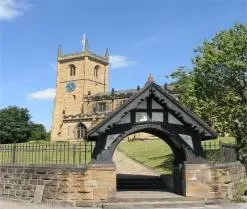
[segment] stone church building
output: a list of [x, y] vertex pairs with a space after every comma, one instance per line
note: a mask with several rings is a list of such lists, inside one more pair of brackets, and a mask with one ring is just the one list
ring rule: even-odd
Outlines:
[[[82, 51], [78, 53], [67, 54], [63, 54], [61, 47], [59, 47], [57, 57], [57, 68], [56, 95], [54, 101], [51, 136], [51, 141], [65, 141], [84, 140], [87, 130], [96, 124], [121, 105], [140, 89], [139, 85], [136, 89], [132, 89], [120, 91], [115, 91], [113, 88], [110, 92], [108, 88], [109, 80], [108, 82], [109, 74], [109, 52], [107, 48], [104, 55], [99, 55], [90, 51], [89, 48], [88, 41], [86, 40]], [[138, 134], [132, 137], [139, 137], [142, 135]]]

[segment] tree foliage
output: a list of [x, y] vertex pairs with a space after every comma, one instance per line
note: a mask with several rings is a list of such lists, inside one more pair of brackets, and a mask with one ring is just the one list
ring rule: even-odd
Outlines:
[[[237, 144], [241, 153], [243, 153], [247, 146], [247, 25], [241, 24], [235, 24], [233, 28], [217, 33], [212, 40], [203, 42], [203, 45], [195, 50], [196, 55], [193, 59], [193, 68], [190, 72], [186, 72], [184, 68], [180, 68], [169, 76], [175, 79], [175, 88], [181, 92], [181, 101], [214, 127], [216, 129], [220, 132], [228, 132], [236, 138]], [[247, 158], [242, 155], [243, 160]]]
[[15, 106], [11, 106], [6, 108], [0, 109], [0, 143], [18, 143], [25, 142], [31, 140], [44, 140], [48, 137], [47, 136], [45, 128], [42, 124], [36, 124], [30, 121], [31, 117], [27, 108], [20, 108]]
[[6, 108], [0, 110], [0, 143], [5, 143], [22, 142], [27, 141], [30, 136], [30, 132], [29, 125], [30, 115], [27, 109], [25, 108], [19, 108], [15, 106], [14, 107], [10, 107]]
[[46, 140], [47, 136], [46, 130], [44, 126], [45, 125], [32, 123], [30, 125], [30, 136], [29, 140], [35, 141], [38, 140]]

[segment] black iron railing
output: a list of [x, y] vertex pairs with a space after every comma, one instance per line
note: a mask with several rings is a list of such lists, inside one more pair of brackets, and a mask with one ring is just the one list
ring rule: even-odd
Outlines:
[[209, 142], [205, 141], [206, 142], [202, 142], [202, 146], [204, 154], [204, 156], [208, 161], [213, 163], [222, 162], [233, 162], [237, 161], [237, 157], [236, 146], [232, 144], [227, 144], [223, 143], [220, 141], [213, 142]]
[[91, 157], [94, 146], [93, 142], [82, 141], [78, 143], [65, 143], [67, 142], [59, 143], [34, 143], [12, 144], [0, 144], [0, 165], [11, 164], [30, 164], [28, 165], [35, 164], [70, 164], [77, 165], [86, 164], [91, 161]]

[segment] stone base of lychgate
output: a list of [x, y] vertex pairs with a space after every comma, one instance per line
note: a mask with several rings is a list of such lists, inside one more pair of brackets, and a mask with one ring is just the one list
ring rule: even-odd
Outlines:
[[103, 165], [92, 165], [94, 164], [86, 166], [66, 166], [68, 165], [60, 166], [57, 165], [53, 166], [18, 166], [12, 165], [0, 167], [0, 196], [15, 199], [20, 199], [35, 202], [40, 199], [43, 202], [65, 204], [79, 206], [92, 206], [101, 202], [102, 201], [115, 196], [116, 192], [116, 172], [115, 165], [111, 164]]
[[246, 175], [245, 167], [239, 162], [232, 162], [234, 163], [210, 164], [185, 164], [185, 174], [184, 179], [185, 177], [186, 191], [186, 196], [197, 197], [208, 199], [231, 199], [233, 193], [234, 187], [237, 183], [242, 181]]

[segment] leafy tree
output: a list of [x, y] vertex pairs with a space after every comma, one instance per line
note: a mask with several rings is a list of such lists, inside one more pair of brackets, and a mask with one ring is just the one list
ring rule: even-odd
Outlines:
[[29, 111], [25, 108], [19, 108], [15, 106], [9, 106], [11, 107], [1, 109], [0, 112], [0, 143], [6, 143], [23, 142], [27, 141], [30, 135], [30, 129], [29, 124], [30, 116]]
[[46, 141], [50, 141], [51, 137], [51, 131], [48, 131], [46, 135]]
[[25, 142], [31, 140], [46, 140], [48, 137], [45, 128], [42, 124], [36, 124], [30, 121], [31, 117], [27, 108], [20, 108], [16, 106], [11, 106], [6, 108], [0, 109], [0, 143], [20, 143]]
[[243, 24], [235, 24], [234, 28], [217, 33], [213, 39], [209, 41], [205, 41], [201, 47], [199, 47], [195, 50], [196, 55], [193, 59], [193, 69], [189, 72], [184, 71], [184, 68], [180, 68], [169, 76], [175, 79], [175, 88], [180, 91], [181, 101], [194, 111], [205, 120], [210, 122], [216, 129], [222, 132], [228, 132], [236, 138], [241, 160], [247, 162], [247, 157], [245, 152], [247, 149], [247, 25]]
[[39, 124], [31, 123], [30, 126], [30, 132], [31, 132], [29, 140], [46, 140], [47, 136], [46, 130], [43, 124]]

